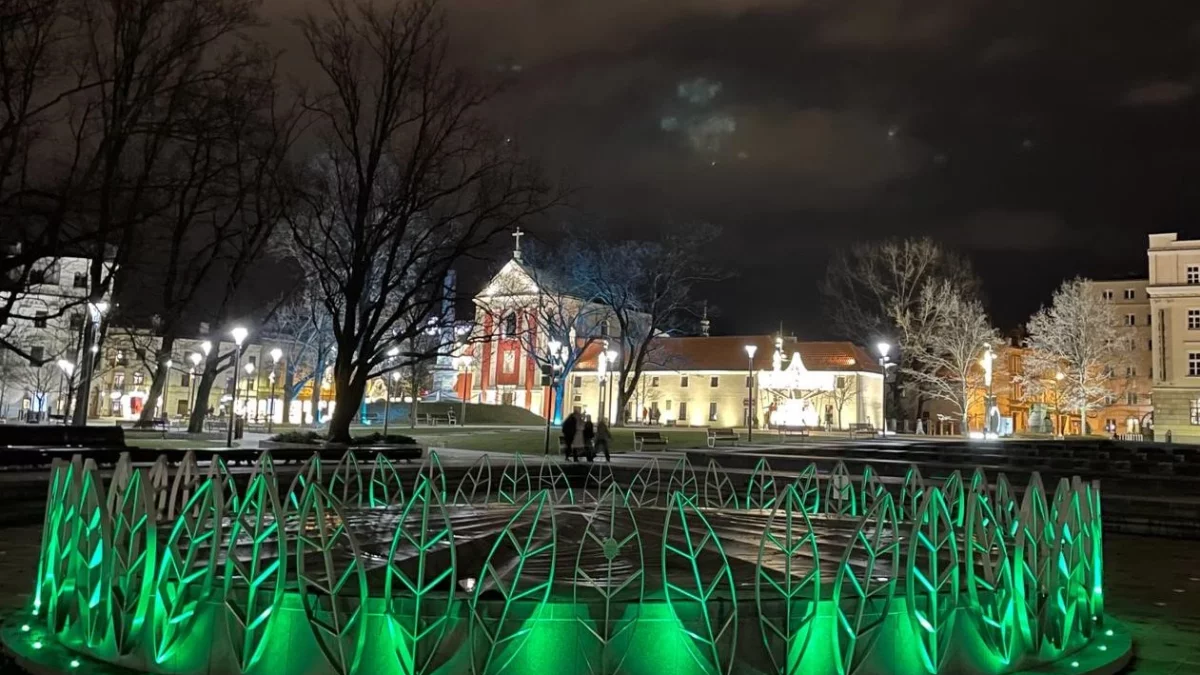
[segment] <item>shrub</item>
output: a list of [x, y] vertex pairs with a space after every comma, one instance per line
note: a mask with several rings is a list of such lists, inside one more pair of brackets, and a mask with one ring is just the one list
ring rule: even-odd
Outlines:
[[399, 444], [404, 445], [409, 445], [416, 444], [415, 440], [409, 436], [397, 434], [388, 434], [386, 437], [378, 432], [362, 436], [357, 436], [352, 438], [351, 445]]
[[316, 431], [299, 431], [297, 430], [284, 432], [271, 437], [269, 440], [278, 442], [289, 443], [312, 444], [318, 444], [324, 442], [324, 437]]

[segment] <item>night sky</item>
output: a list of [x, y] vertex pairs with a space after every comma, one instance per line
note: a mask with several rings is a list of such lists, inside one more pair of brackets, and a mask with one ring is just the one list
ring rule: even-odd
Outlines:
[[654, 231], [666, 222], [708, 221], [724, 227], [724, 238], [712, 251], [738, 276], [708, 293], [722, 313], [714, 328], [724, 333], [774, 330], [780, 321], [803, 337], [825, 337], [817, 285], [831, 250], [860, 239], [928, 234], [967, 253], [982, 275], [989, 308], [1000, 328], [1016, 327], [1041, 305], [1063, 278], [1081, 274], [1099, 278], [1145, 274], [1147, 233], [1164, 230], [1200, 237], [1200, 7], [1195, 0], [735, 0], [449, 0], [457, 54], [511, 84], [493, 112], [516, 141], [578, 189], [575, 212], [557, 216], [611, 229], [614, 235]]

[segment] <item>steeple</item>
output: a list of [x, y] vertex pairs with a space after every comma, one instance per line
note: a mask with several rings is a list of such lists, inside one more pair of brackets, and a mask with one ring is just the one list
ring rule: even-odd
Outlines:
[[513, 259], [519, 262], [522, 260], [521, 245], [521, 237], [527, 234], [518, 226], [511, 236], [514, 238], [515, 242], [513, 253]]
[[705, 299], [703, 306], [703, 314], [700, 323], [700, 332], [703, 337], [709, 337], [710, 333], [710, 323], [707, 312], [707, 302]]

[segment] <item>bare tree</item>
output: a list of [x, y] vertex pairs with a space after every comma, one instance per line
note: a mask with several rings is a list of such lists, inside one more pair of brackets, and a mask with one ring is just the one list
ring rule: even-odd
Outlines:
[[[1047, 377], [1052, 378], [1064, 398], [1065, 407], [1079, 411], [1082, 435], [1087, 433], [1087, 413], [1115, 399], [1129, 384], [1123, 374], [1131, 361], [1132, 331], [1121, 325], [1112, 305], [1103, 299], [1090, 280], [1077, 278], [1064, 283], [1054, 294], [1051, 306], [1040, 309], [1027, 324], [1025, 371], [1031, 375], [1028, 383], [1036, 389]], [[1057, 380], [1058, 372], [1064, 375]]]
[[369, 379], [379, 376], [390, 345], [404, 343], [428, 329], [429, 319], [440, 321], [448, 273], [458, 261], [484, 248], [494, 237], [553, 204], [533, 165], [516, 157], [511, 146], [481, 123], [479, 114], [489, 95], [452, 69], [447, 59], [444, 22], [434, 0], [369, 4], [327, 0], [328, 19], [310, 15], [299, 24], [316, 67], [314, 94], [306, 101], [321, 148], [311, 167], [303, 211], [289, 217], [296, 255], [321, 290], [322, 299], [332, 318], [337, 351], [334, 364], [337, 405], [330, 423], [330, 438], [345, 441]]
[[[845, 338], [860, 343], [869, 343], [881, 338], [904, 342], [903, 330], [896, 322], [896, 317], [917, 313], [923, 289], [930, 283], [945, 280], [964, 298], [977, 298], [978, 281], [968, 260], [929, 238], [907, 238], [862, 243], [836, 253], [830, 263], [820, 289], [834, 330]], [[922, 366], [912, 361], [915, 356], [902, 348], [897, 356], [901, 369], [895, 386], [904, 388], [916, 396], [915, 417], [921, 416], [925, 393], [917, 386], [904, 386], [903, 378], [908, 371], [921, 370]]]
[[696, 225], [669, 232], [659, 241], [633, 241], [610, 244], [595, 241], [589, 242], [587, 259], [580, 266], [592, 290], [591, 294], [608, 308], [615, 325], [614, 340], [620, 348], [616, 368], [618, 410], [624, 410], [637, 391], [639, 382], [647, 365], [655, 362], [656, 338], [662, 335], [680, 332], [693, 325], [700, 314], [700, 302], [694, 292], [698, 285], [723, 278], [721, 272], [705, 259], [704, 250], [712, 244], [720, 232], [714, 226]]
[[992, 326], [980, 302], [963, 294], [951, 281], [943, 279], [928, 283], [921, 289], [914, 307], [896, 315], [896, 322], [904, 334], [902, 349], [912, 357], [901, 369], [910, 378], [910, 387], [917, 387], [929, 397], [945, 401], [960, 415], [962, 434], [969, 432], [968, 413], [970, 406], [982, 393], [983, 372], [979, 361], [989, 345], [999, 343], [999, 335]]
[[305, 386], [312, 384], [312, 412], [311, 423], [316, 424], [321, 375], [327, 368], [332, 353], [333, 341], [331, 318], [318, 294], [309, 285], [304, 285], [283, 304], [264, 331], [264, 339], [279, 346], [283, 354], [283, 380], [281, 390], [283, 401], [282, 420], [289, 420], [292, 404]]
[[842, 412], [846, 403], [858, 395], [857, 381], [858, 377], [844, 376], [837, 376], [835, 380], [835, 385], [833, 389], [828, 392], [828, 397], [836, 412], [838, 429], [843, 428], [842, 419]]

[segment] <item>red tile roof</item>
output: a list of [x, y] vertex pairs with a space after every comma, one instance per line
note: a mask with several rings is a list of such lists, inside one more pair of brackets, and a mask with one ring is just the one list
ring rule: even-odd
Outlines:
[[[746, 370], [750, 364], [745, 349], [750, 344], [758, 346], [753, 363], [755, 370], [769, 369], [775, 346], [775, 337], [770, 335], [746, 336], [682, 337], [661, 338], [655, 342], [645, 370], [667, 370], [678, 371], [699, 370], [732, 371]], [[785, 361], [798, 351], [806, 369], [816, 371], [842, 371], [881, 372], [877, 359], [871, 356], [865, 349], [847, 341], [800, 341], [794, 338], [785, 338], [782, 346]], [[576, 366], [575, 370], [590, 371], [596, 368], [596, 355], [602, 346], [594, 344], [586, 348], [584, 356]]]

